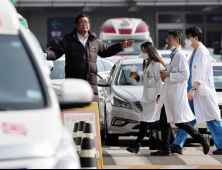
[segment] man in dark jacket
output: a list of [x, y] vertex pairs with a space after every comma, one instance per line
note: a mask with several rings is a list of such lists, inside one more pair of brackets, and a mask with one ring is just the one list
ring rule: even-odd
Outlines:
[[88, 81], [92, 87], [94, 92], [95, 98], [94, 96], [94, 101], [99, 102], [98, 94], [97, 81], [97, 57], [98, 55], [103, 58], [113, 56], [120, 52], [125, 48], [131, 47], [134, 43], [134, 40], [128, 41], [126, 40], [122, 43], [117, 44], [110, 46], [108, 46], [100, 41], [96, 36], [96, 34], [90, 31], [90, 20], [88, 16], [84, 14], [80, 14], [76, 17], [75, 24], [76, 29], [70, 33], [64, 36], [64, 37], [56, 46], [52, 47], [43, 54], [47, 57], [47, 60], [56, 60], [60, 58], [64, 53], [66, 56], [66, 66], [65, 68], [66, 78], [73, 78], [82, 79]]

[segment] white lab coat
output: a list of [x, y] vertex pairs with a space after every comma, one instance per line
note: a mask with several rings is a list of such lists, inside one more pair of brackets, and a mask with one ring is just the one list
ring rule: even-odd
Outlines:
[[141, 104], [143, 108], [143, 111], [141, 121], [146, 122], [154, 122], [159, 120], [160, 114], [158, 113], [157, 115], [157, 104], [156, 102], [157, 96], [161, 94], [163, 85], [164, 84], [161, 78], [160, 77], [160, 68], [163, 67], [164, 67], [161, 63], [153, 61], [149, 64], [149, 65], [144, 71], [142, 76], [140, 76], [140, 80], [139, 83], [144, 83], [144, 87], [143, 96], [141, 100]]
[[185, 53], [184, 55], [180, 49], [175, 55], [168, 69], [168, 73], [169, 71], [171, 76], [166, 78], [165, 83], [163, 87], [163, 91], [161, 95], [161, 100], [158, 106], [158, 107], [162, 107], [164, 102], [167, 117], [168, 123], [172, 123], [173, 122], [177, 124], [179, 123], [183, 123], [192, 121], [196, 119], [190, 108], [188, 101], [187, 89], [188, 85], [187, 83], [189, 76], [189, 70], [188, 61], [185, 55]]
[[[200, 85], [194, 95], [193, 102], [194, 100], [194, 106], [197, 123], [203, 123], [209, 121], [216, 120], [221, 121], [219, 108], [218, 105], [218, 98], [215, 89], [214, 82], [213, 71], [210, 53], [209, 52], [207, 48], [202, 44], [203, 45], [200, 45], [196, 52], [193, 62], [192, 71], [192, 84], [193, 86], [194, 82], [198, 82], [201, 84]], [[191, 59], [190, 57], [189, 64]]]

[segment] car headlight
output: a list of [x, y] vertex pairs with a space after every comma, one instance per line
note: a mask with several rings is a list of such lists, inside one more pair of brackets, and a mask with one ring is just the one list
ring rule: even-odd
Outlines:
[[80, 169], [80, 165], [79, 158], [77, 154], [73, 140], [64, 139], [58, 151], [55, 156], [55, 157], [57, 160], [57, 162], [55, 166], [55, 169]]
[[112, 95], [111, 98], [111, 102], [113, 106], [121, 107], [129, 109], [132, 109], [131, 104], [123, 99], [122, 99], [119, 97], [115, 95]]

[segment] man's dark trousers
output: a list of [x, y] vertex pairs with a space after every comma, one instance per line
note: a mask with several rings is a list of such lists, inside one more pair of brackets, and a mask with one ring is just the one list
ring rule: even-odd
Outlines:
[[[160, 125], [162, 140], [162, 146], [161, 150], [166, 151], [170, 151], [170, 141], [171, 131], [171, 127], [170, 123], [167, 123], [167, 118], [165, 110], [165, 106], [164, 105], [161, 111], [160, 121]], [[177, 127], [185, 131], [194, 139], [200, 143], [203, 144], [206, 142], [204, 136], [200, 134], [201, 133], [189, 124], [187, 123], [178, 123], [180, 124], [175, 124]]]

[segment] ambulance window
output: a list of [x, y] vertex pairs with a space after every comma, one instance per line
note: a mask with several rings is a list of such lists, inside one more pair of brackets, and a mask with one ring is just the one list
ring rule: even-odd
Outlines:
[[40, 109], [45, 107], [46, 103], [37, 75], [27, 52], [23, 45], [18, 36], [0, 35], [0, 67], [0, 111], [9, 110], [27, 110]]

